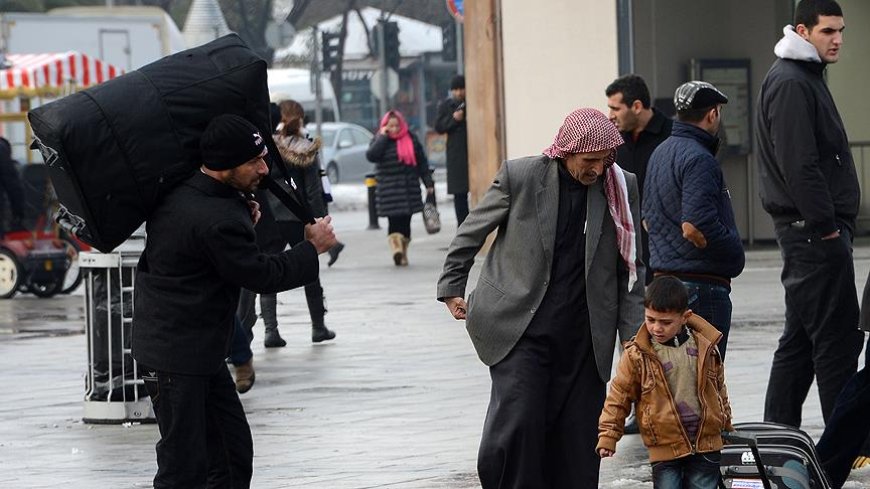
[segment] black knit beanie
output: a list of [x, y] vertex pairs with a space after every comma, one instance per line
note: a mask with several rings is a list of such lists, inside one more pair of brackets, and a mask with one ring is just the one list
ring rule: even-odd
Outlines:
[[261, 135], [259, 129], [243, 117], [231, 114], [223, 114], [212, 119], [201, 136], [200, 145], [203, 163], [206, 168], [217, 171], [233, 169], [259, 156], [264, 156], [267, 152], [264, 139]]

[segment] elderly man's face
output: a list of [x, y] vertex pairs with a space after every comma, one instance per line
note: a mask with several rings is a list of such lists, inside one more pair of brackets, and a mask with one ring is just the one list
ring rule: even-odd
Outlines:
[[564, 158], [566, 168], [573, 178], [585, 185], [593, 185], [604, 172], [607, 167], [606, 160], [613, 150], [603, 150], [595, 152], [570, 154]]
[[254, 192], [263, 178], [268, 175], [269, 171], [263, 155], [250, 160], [239, 166], [228, 171], [225, 183], [239, 190], [246, 192]]

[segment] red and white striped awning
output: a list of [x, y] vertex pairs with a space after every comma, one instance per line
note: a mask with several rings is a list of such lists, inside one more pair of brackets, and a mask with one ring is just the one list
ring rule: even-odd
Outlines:
[[70, 92], [98, 84], [123, 74], [123, 70], [101, 60], [75, 51], [62, 53], [34, 54], [7, 54], [6, 59], [11, 66], [5, 69], [0, 69], [0, 96], [37, 95], [56, 95]]

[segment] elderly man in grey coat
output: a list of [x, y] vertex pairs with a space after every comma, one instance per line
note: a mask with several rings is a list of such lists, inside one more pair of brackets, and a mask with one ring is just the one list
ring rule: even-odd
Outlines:
[[[600, 111], [580, 108], [567, 116], [552, 145], [541, 155], [505, 161], [487, 193], [458, 230], [447, 255], [436, 294], [456, 319], [463, 319], [480, 359], [491, 368], [492, 389], [478, 457], [478, 470], [482, 488], [597, 488], [599, 460], [595, 452], [597, 425], [610, 373], [617, 331], [622, 341], [629, 340], [643, 321], [643, 265], [639, 257], [639, 200], [635, 176], [615, 166], [615, 148], [624, 142], [615, 126]], [[464, 299], [469, 271], [487, 236], [496, 229], [497, 236], [483, 266], [476, 288]]]

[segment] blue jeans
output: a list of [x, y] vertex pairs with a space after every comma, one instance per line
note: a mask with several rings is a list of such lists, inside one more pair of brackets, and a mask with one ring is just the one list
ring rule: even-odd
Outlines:
[[706, 320], [722, 333], [723, 337], [718, 344], [719, 351], [724, 362], [730, 328], [732, 309], [732, 304], [730, 298], [730, 290], [726, 286], [694, 281], [682, 280], [687, 289], [689, 301], [689, 308], [696, 314]]
[[720, 451], [696, 454], [674, 460], [658, 462], [652, 464], [653, 481], [655, 489], [716, 489], [721, 476], [719, 468], [721, 458]]

